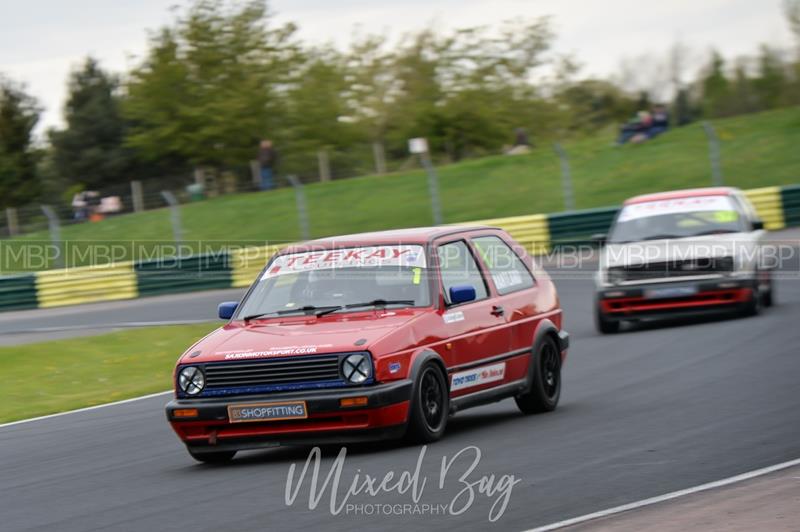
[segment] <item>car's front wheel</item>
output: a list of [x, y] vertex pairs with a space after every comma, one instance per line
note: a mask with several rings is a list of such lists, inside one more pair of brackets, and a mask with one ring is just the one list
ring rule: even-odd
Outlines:
[[236, 451], [227, 451], [205, 452], [196, 452], [189, 449], [188, 451], [191, 457], [200, 462], [210, 464], [221, 464], [230, 462], [236, 454]]
[[523, 413], [528, 414], [553, 411], [558, 405], [561, 389], [561, 357], [557, 342], [548, 335], [539, 346], [531, 361], [534, 366], [533, 371], [531, 387], [529, 391], [515, 397], [516, 404]]
[[773, 306], [775, 304], [774, 285], [774, 281], [771, 272], [767, 272], [766, 276], [765, 289], [762, 295], [762, 304], [765, 308]]
[[610, 334], [617, 333], [620, 328], [620, 322], [617, 320], [610, 319], [601, 311], [599, 303], [595, 303], [595, 323], [597, 331], [603, 334]]
[[449, 394], [443, 373], [439, 365], [434, 362], [427, 362], [422, 367], [417, 377], [413, 390], [407, 435], [407, 439], [414, 443], [426, 443], [438, 440], [444, 434], [449, 414]]

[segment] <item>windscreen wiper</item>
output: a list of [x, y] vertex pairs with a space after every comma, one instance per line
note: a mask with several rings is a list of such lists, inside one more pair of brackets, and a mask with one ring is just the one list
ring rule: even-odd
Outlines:
[[399, 304], [404, 305], [413, 305], [417, 302], [413, 300], [396, 300], [376, 299], [368, 302], [354, 303], [327, 308], [316, 312], [316, 316], [319, 317], [339, 310], [372, 306], [382, 306]]
[[306, 306], [295, 308], [255, 314], [247, 316], [243, 318], [244, 322], [266, 316], [273, 315], [281, 316], [299, 312], [309, 313], [319, 311], [329, 311], [341, 309], [341, 306], [323, 306], [319, 307], [311, 305], [306, 305]]
[[649, 236], [643, 239], [643, 240], [647, 241], [648, 240], [652, 240], [673, 239], [682, 238], [682, 237], [678, 235], [668, 234], [657, 234], [659, 235], [655, 235]]
[[711, 235], [718, 234], [723, 234], [736, 233], [740, 232], [739, 230], [729, 229], [719, 228], [721, 229], [715, 229], [701, 232], [691, 235], [694, 237]]

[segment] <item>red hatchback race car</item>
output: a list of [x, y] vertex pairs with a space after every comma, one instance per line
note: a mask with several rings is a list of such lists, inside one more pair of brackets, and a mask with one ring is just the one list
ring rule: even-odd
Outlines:
[[205, 462], [229, 461], [238, 450], [293, 444], [339, 443], [405, 437], [422, 443], [442, 437], [449, 416], [459, 410], [512, 397], [524, 413], [553, 411], [562, 392], [560, 371], [568, 346], [568, 334], [562, 330], [562, 313], [554, 285], [546, 273], [503, 230], [487, 227], [439, 227], [368, 233], [314, 241], [288, 247], [273, 257], [240, 303], [221, 303], [218, 316], [231, 321], [190, 347], [179, 360], [174, 373], [176, 396], [166, 407], [168, 421], [195, 459]]

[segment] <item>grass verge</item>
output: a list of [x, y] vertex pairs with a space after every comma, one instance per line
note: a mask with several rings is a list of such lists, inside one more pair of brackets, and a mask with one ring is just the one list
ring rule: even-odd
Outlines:
[[[711, 185], [708, 143], [701, 124], [697, 123], [671, 131], [641, 145], [612, 146], [613, 132], [607, 131], [591, 137], [563, 144], [569, 156], [577, 209], [616, 205], [633, 194]], [[452, 223], [526, 214], [559, 212], [564, 208], [559, 161], [549, 143], [541, 143], [528, 155], [487, 157], [438, 167], [441, 200], [445, 223]], [[312, 184], [305, 186], [312, 237], [385, 229], [433, 224], [426, 175], [421, 169], [388, 175], [364, 177]], [[800, 183], [800, 107], [713, 121], [721, 143], [722, 167], [726, 184], [743, 188]], [[267, 192], [229, 195], [181, 206], [183, 238], [193, 249], [209, 251], [228, 245], [252, 245], [272, 241], [296, 241], [300, 236], [293, 190], [285, 188]], [[168, 210], [162, 209], [111, 218], [102, 222], [65, 226], [61, 233], [70, 250], [65, 259], [72, 266], [104, 260], [86, 251], [95, 244], [118, 244], [120, 253], [114, 255], [115, 260], [140, 259], [159, 245], [173, 242]], [[19, 249], [36, 241], [49, 242], [47, 231], [2, 241], [2, 267], [7, 271], [51, 268], [53, 264], [29, 264], [13, 257], [28, 257]]]
[[0, 348], [0, 373], [3, 377], [3, 385], [0, 389], [0, 423], [7, 422], [97, 405], [170, 389], [173, 366], [181, 353], [197, 340], [220, 325], [209, 323], [205, 324], [153, 327], [126, 330], [95, 336]]

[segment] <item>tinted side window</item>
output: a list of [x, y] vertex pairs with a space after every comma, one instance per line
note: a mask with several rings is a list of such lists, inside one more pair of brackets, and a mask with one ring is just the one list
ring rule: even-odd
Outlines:
[[532, 287], [534, 283], [531, 273], [522, 261], [504, 241], [498, 237], [492, 236], [486, 236], [472, 239], [488, 269], [498, 292], [501, 295]]
[[440, 246], [437, 250], [444, 292], [445, 301], [449, 303], [449, 289], [454, 286], [463, 285], [469, 285], [475, 288], [477, 300], [486, 298], [488, 294], [482, 275], [470, 251], [465, 242], [459, 241]]

